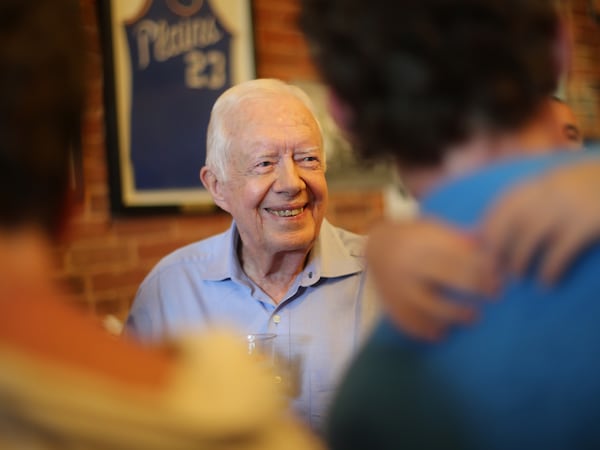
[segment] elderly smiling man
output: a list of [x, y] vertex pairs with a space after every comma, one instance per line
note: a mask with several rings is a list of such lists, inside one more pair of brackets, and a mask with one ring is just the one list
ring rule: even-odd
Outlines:
[[337, 380], [359, 344], [375, 313], [375, 301], [364, 272], [363, 248], [364, 238], [333, 226], [324, 219], [328, 200], [328, 191], [325, 176], [325, 158], [320, 127], [316, 120], [309, 98], [299, 89], [276, 80], [253, 80], [236, 86], [225, 92], [214, 105], [208, 130], [207, 161], [200, 178], [217, 205], [232, 215], [233, 221], [228, 231], [180, 249], [164, 258], [151, 272], [140, 287], [127, 323], [128, 332], [146, 340], [153, 340], [215, 325], [227, 325], [242, 333], [274, 333], [292, 345], [301, 345], [303, 361], [297, 395], [293, 402], [294, 409], [314, 428], [318, 428]]

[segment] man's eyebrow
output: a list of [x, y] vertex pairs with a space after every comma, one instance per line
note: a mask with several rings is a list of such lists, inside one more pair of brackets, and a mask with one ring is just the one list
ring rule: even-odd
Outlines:
[[301, 147], [296, 149], [296, 152], [301, 153], [307, 153], [315, 151], [321, 151], [321, 147], [319, 146], [313, 146], [309, 147]]
[[277, 151], [269, 150], [265, 150], [254, 154], [253, 157], [254, 159], [267, 158], [272, 158], [278, 156], [278, 152]]

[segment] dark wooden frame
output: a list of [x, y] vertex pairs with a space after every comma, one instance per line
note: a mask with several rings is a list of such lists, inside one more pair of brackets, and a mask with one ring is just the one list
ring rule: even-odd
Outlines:
[[[177, 190], [154, 193], [141, 200], [131, 200], [127, 194], [132, 192], [131, 184], [124, 175], [126, 169], [123, 162], [129, 151], [122, 143], [122, 133], [127, 132], [121, 124], [123, 119], [119, 115], [119, 101], [122, 101], [125, 79], [118, 75], [115, 57], [116, 41], [113, 23], [120, 19], [114, 17], [115, 9], [113, 5], [124, 0], [98, 0], [98, 12], [103, 61], [104, 85], [104, 109], [111, 206], [111, 210], [114, 215], [130, 215], [189, 212], [210, 212], [216, 209], [206, 190], [198, 183], [198, 188], [187, 189], [183, 196]], [[237, 46], [237, 55], [244, 55], [235, 60], [236, 73], [232, 84], [255, 77], [255, 55], [252, 0], [211, 0], [211, 4], [221, 2], [228, 8], [242, 8], [242, 15], [238, 9], [233, 13], [237, 22], [230, 18], [228, 24], [237, 24], [241, 28], [233, 30]], [[144, 194], [138, 194], [133, 187], [133, 197], [142, 198]], [[163, 1], [168, 0], [139, 0], [140, 2]], [[161, 197], [156, 202], [153, 197]]]

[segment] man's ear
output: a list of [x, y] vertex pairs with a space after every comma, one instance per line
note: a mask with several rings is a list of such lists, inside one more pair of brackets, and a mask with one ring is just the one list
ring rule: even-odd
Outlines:
[[209, 191], [215, 203], [222, 209], [229, 212], [228, 203], [224, 195], [222, 182], [218, 178], [216, 174], [209, 168], [205, 165], [200, 171], [200, 179], [205, 188]]

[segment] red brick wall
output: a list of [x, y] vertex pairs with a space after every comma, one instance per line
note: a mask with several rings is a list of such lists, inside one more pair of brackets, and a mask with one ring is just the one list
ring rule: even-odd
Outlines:
[[[95, 10], [95, 0], [81, 0], [87, 36], [89, 62], [88, 75], [89, 85], [83, 137], [84, 198], [75, 217], [71, 243], [57, 250], [59, 265], [59, 277], [67, 281], [75, 292], [78, 303], [91, 313], [99, 315], [111, 313], [123, 318], [126, 314], [137, 287], [147, 272], [163, 255], [180, 246], [224, 230], [230, 222], [228, 215], [215, 213], [201, 216], [170, 215], [139, 219], [112, 218], [109, 211], [109, 189], [107, 183], [106, 148], [103, 127], [102, 84], [102, 63]], [[288, 79], [316, 79], [315, 71], [310, 62], [306, 46], [295, 24], [298, 5], [296, 0], [254, 0], [255, 27], [258, 76]], [[573, 55], [573, 64], [566, 92], [578, 115], [588, 136], [600, 137], [598, 131], [598, 82], [600, 78], [600, 26], [589, 18], [586, 0], [561, 0], [576, 45]], [[333, 223], [358, 232], [364, 232], [372, 222], [381, 216], [383, 208], [382, 199], [378, 193], [360, 192], [333, 192], [328, 217]]]
[[[600, 37], [600, 23], [591, 18], [588, 0], [562, 0], [569, 32], [573, 43], [571, 61], [570, 76], [566, 88], [567, 101], [572, 105], [580, 121], [585, 137], [600, 139], [600, 130], [598, 126], [600, 118]], [[600, 10], [598, 18], [600, 19]]]
[[317, 79], [316, 71], [310, 61], [307, 47], [303, 37], [296, 24], [296, 19], [299, 9], [298, 0], [254, 0], [255, 34], [258, 64], [257, 73], [258, 77], [273, 77], [286, 80], [301, 79]]

